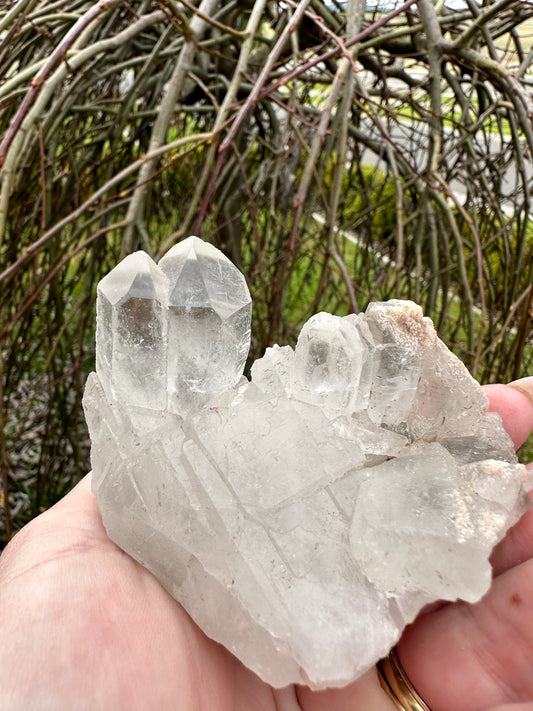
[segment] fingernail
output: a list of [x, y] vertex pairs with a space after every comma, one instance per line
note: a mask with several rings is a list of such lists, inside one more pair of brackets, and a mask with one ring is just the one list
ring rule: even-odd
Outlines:
[[527, 376], [529, 377], [522, 378], [509, 383], [510, 386], [518, 390], [528, 397], [533, 404], [533, 376]]

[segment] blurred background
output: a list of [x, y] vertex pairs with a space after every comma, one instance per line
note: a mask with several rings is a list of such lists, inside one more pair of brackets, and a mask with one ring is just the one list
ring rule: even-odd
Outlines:
[[381, 2], [317, 0], [269, 2], [265, 0], [3, 0], [0, 9], [0, 547], [22, 525], [64, 495], [90, 468], [88, 436], [81, 406], [84, 383], [94, 364], [95, 298], [98, 280], [128, 253], [142, 248], [156, 259], [180, 239], [194, 233], [217, 245], [245, 274], [254, 300], [252, 360], [273, 343], [293, 344], [304, 321], [320, 309], [342, 315], [363, 310], [371, 299], [408, 298], [420, 303], [444, 339], [480, 382], [508, 381], [532, 372], [533, 260], [532, 188], [533, 184], [533, 0], [495, 0]]

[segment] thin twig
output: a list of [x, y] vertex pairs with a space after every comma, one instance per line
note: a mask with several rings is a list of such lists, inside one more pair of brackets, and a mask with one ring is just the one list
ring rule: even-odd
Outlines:
[[46, 79], [66, 56], [68, 50], [83, 31], [87, 27], [112, 5], [116, 4], [120, 0], [98, 0], [75, 24], [52, 53], [49, 58], [31, 82], [30, 89], [27, 93], [0, 145], [0, 168], [4, 165], [5, 159], [15, 136], [20, 128], [27, 114], [34, 103]]
[[50, 239], [72, 222], [82, 215], [109, 192], [109, 190], [130, 175], [138, 170], [146, 161], [150, 161], [157, 157], [191, 142], [196, 142], [197, 144], [209, 142], [214, 138], [213, 133], [209, 132], [188, 137], [184, 137], [160, 147], [145, 155], [129, 165], [117, 174], [103, 186], [95, 192], [75, 210], [58, 222], [37, 240], [27, 248], [23, 254], [0, 274], [0, 283], [18, 271], [23, 264], [33, 255], [37, 253]]

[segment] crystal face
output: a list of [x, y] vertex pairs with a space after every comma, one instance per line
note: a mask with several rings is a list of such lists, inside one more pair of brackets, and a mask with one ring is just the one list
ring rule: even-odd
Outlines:
[[93, 487], [109, 537], [152, 572], [208, 635], [222, 643], [267, 682], [279, 687], [295, 682], [317, 687], [349, 684], [388, 652], [424, 605], [437, 599], [478, 601], [491, 585], [490, 550], [527, 508], [532, 476], [518, 461], [498, 415], [487, 412], [486, 396], [461, 363], [438, 338], [432, 324], [412, 302], [371, 303], [365, 314], [337, 317], [321, 312], [303, 326], [296, 348], [274, 346], [252, 365], [250, 381], [242, 376], [250, 341], [251, 302], [244, 278], [218, 250], [194, 237], [176, 245], [156, 266], [144, 252], [130, 255], [102, 280], [98, 288], [97, 371], [89, 376], [83, 401], [92, 441]]

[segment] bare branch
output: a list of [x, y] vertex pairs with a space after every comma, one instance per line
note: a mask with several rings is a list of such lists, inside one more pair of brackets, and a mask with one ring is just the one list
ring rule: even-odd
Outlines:
[[100, 0], [87, 11], [75, 24], [56, 48], [31, 82], [31, 86], [11, 124], [10, 128], [0, 143], [0, 169], [3, 165], [7, 154], [15, 136], [19, 130], [28, 112], [35, 101], [46, 79], [66, 56], [67, 51], [84, 30], [104, 12], [120, 0]]

